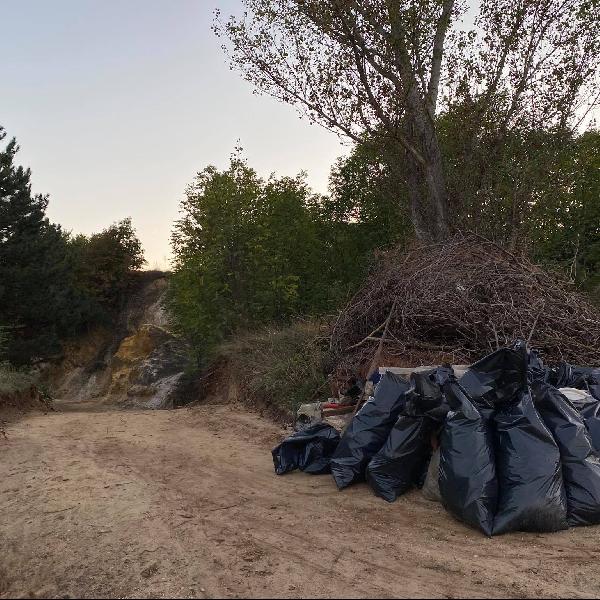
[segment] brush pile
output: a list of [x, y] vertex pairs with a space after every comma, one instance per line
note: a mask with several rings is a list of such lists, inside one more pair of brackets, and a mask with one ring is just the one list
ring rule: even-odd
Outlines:
[[439, 362], [470, 363], [477, 357], [506, 345], [519, 338], [527, 340], [539, 351], [547, 362], [566, 361], [577, 364], [600, 365], [600, 317], [596, 308], [568, 282], [555, 274], [545, 271], [528, 260], [476, 235], [460, 235], [442, 245], [418, 246], [408, 252], [392, 251], [383, 257], [380, 265], [341, 313], [332, 330], [331, 345], [339, 377], [365, 372], [384, 335], [383, 350], [379, 364], [396, 365], [434, 364]]

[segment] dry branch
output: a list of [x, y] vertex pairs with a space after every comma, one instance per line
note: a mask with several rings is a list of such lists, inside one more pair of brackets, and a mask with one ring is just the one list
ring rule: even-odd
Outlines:
[[597, 309], [567, 281], [556, 274], [544, 270], [528, 260], [476, 235], [460, 235], [443, 244], [413, 247], [407, 254], [392, 250], [383, 257], [380, 265], [346, 307], [333, 326], [331, 344], [337, 366], [336, 373], [341, 379], [359, 373], [365, 375], [377, 344], [382, 345], [381, 338], [373, 336], [389, 318], [383, 356], [388, 363], [414, 367], [427, 356], [435, 363], [440, 355], [449, 361], [467, 363], [518, 338], [529, 340], [548, 362], [563, 360], [578, 364], [600, 365], [600, 319]]

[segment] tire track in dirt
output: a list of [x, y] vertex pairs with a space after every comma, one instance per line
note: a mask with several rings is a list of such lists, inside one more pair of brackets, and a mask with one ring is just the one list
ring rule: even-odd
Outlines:
[[140, 597], [241, 597], [525, 597], [600, 597], [600, 576], [596, 573], [600, 528], [575, 529], [551, 535], [518, 534], [489, 539], [455, 522], [440, 506], [427, 501], [416, 491], [390, 505], [374, 497], [364, 484], [339, 493], [330, 477], [313, 477], [298, 473], [275, 477], [269, 450], [285, 434], [279, 427], [236, 406], [216, 406], [167, 412], [86, 411], [84, 405], [57, 414], [31, 416], [7, 429], [8, 439], [0, 444], [0, 597], [25, 596]]

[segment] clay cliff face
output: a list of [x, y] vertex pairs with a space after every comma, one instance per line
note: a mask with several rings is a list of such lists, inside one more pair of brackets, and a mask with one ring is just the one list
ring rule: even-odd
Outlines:
[[158, 274], [140, 285], [132, 294], [123, 310], [111, 327], [99, 328], [66, 345], [64, 356], [60, 363], [49, 368], [48, 382], [55, 397], [72, 400], [101, 402], [146, 408], [169, 408], [173, 406], [178, 384], [184, 372], [187, 362], [186, 345], [171, 329], [170, 318], [164, 304], [168, 283], [166, 276]]

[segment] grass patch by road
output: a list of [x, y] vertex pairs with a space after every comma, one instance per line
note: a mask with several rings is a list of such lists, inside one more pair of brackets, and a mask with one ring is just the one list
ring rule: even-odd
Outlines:
[[236, 379], [245, 401], [277, 410], [283, 413], [294, 414], [300, 404], [310, 401], [319, 389], [324, 390], [328, 342], [322, 326], [316, 322], [302, 321], [288, 326], [264, 328], [258, 331], [238, 335], [232, 340], [222, 345], [218, 352], [219, 359], [225, 361], [228, 373]]

